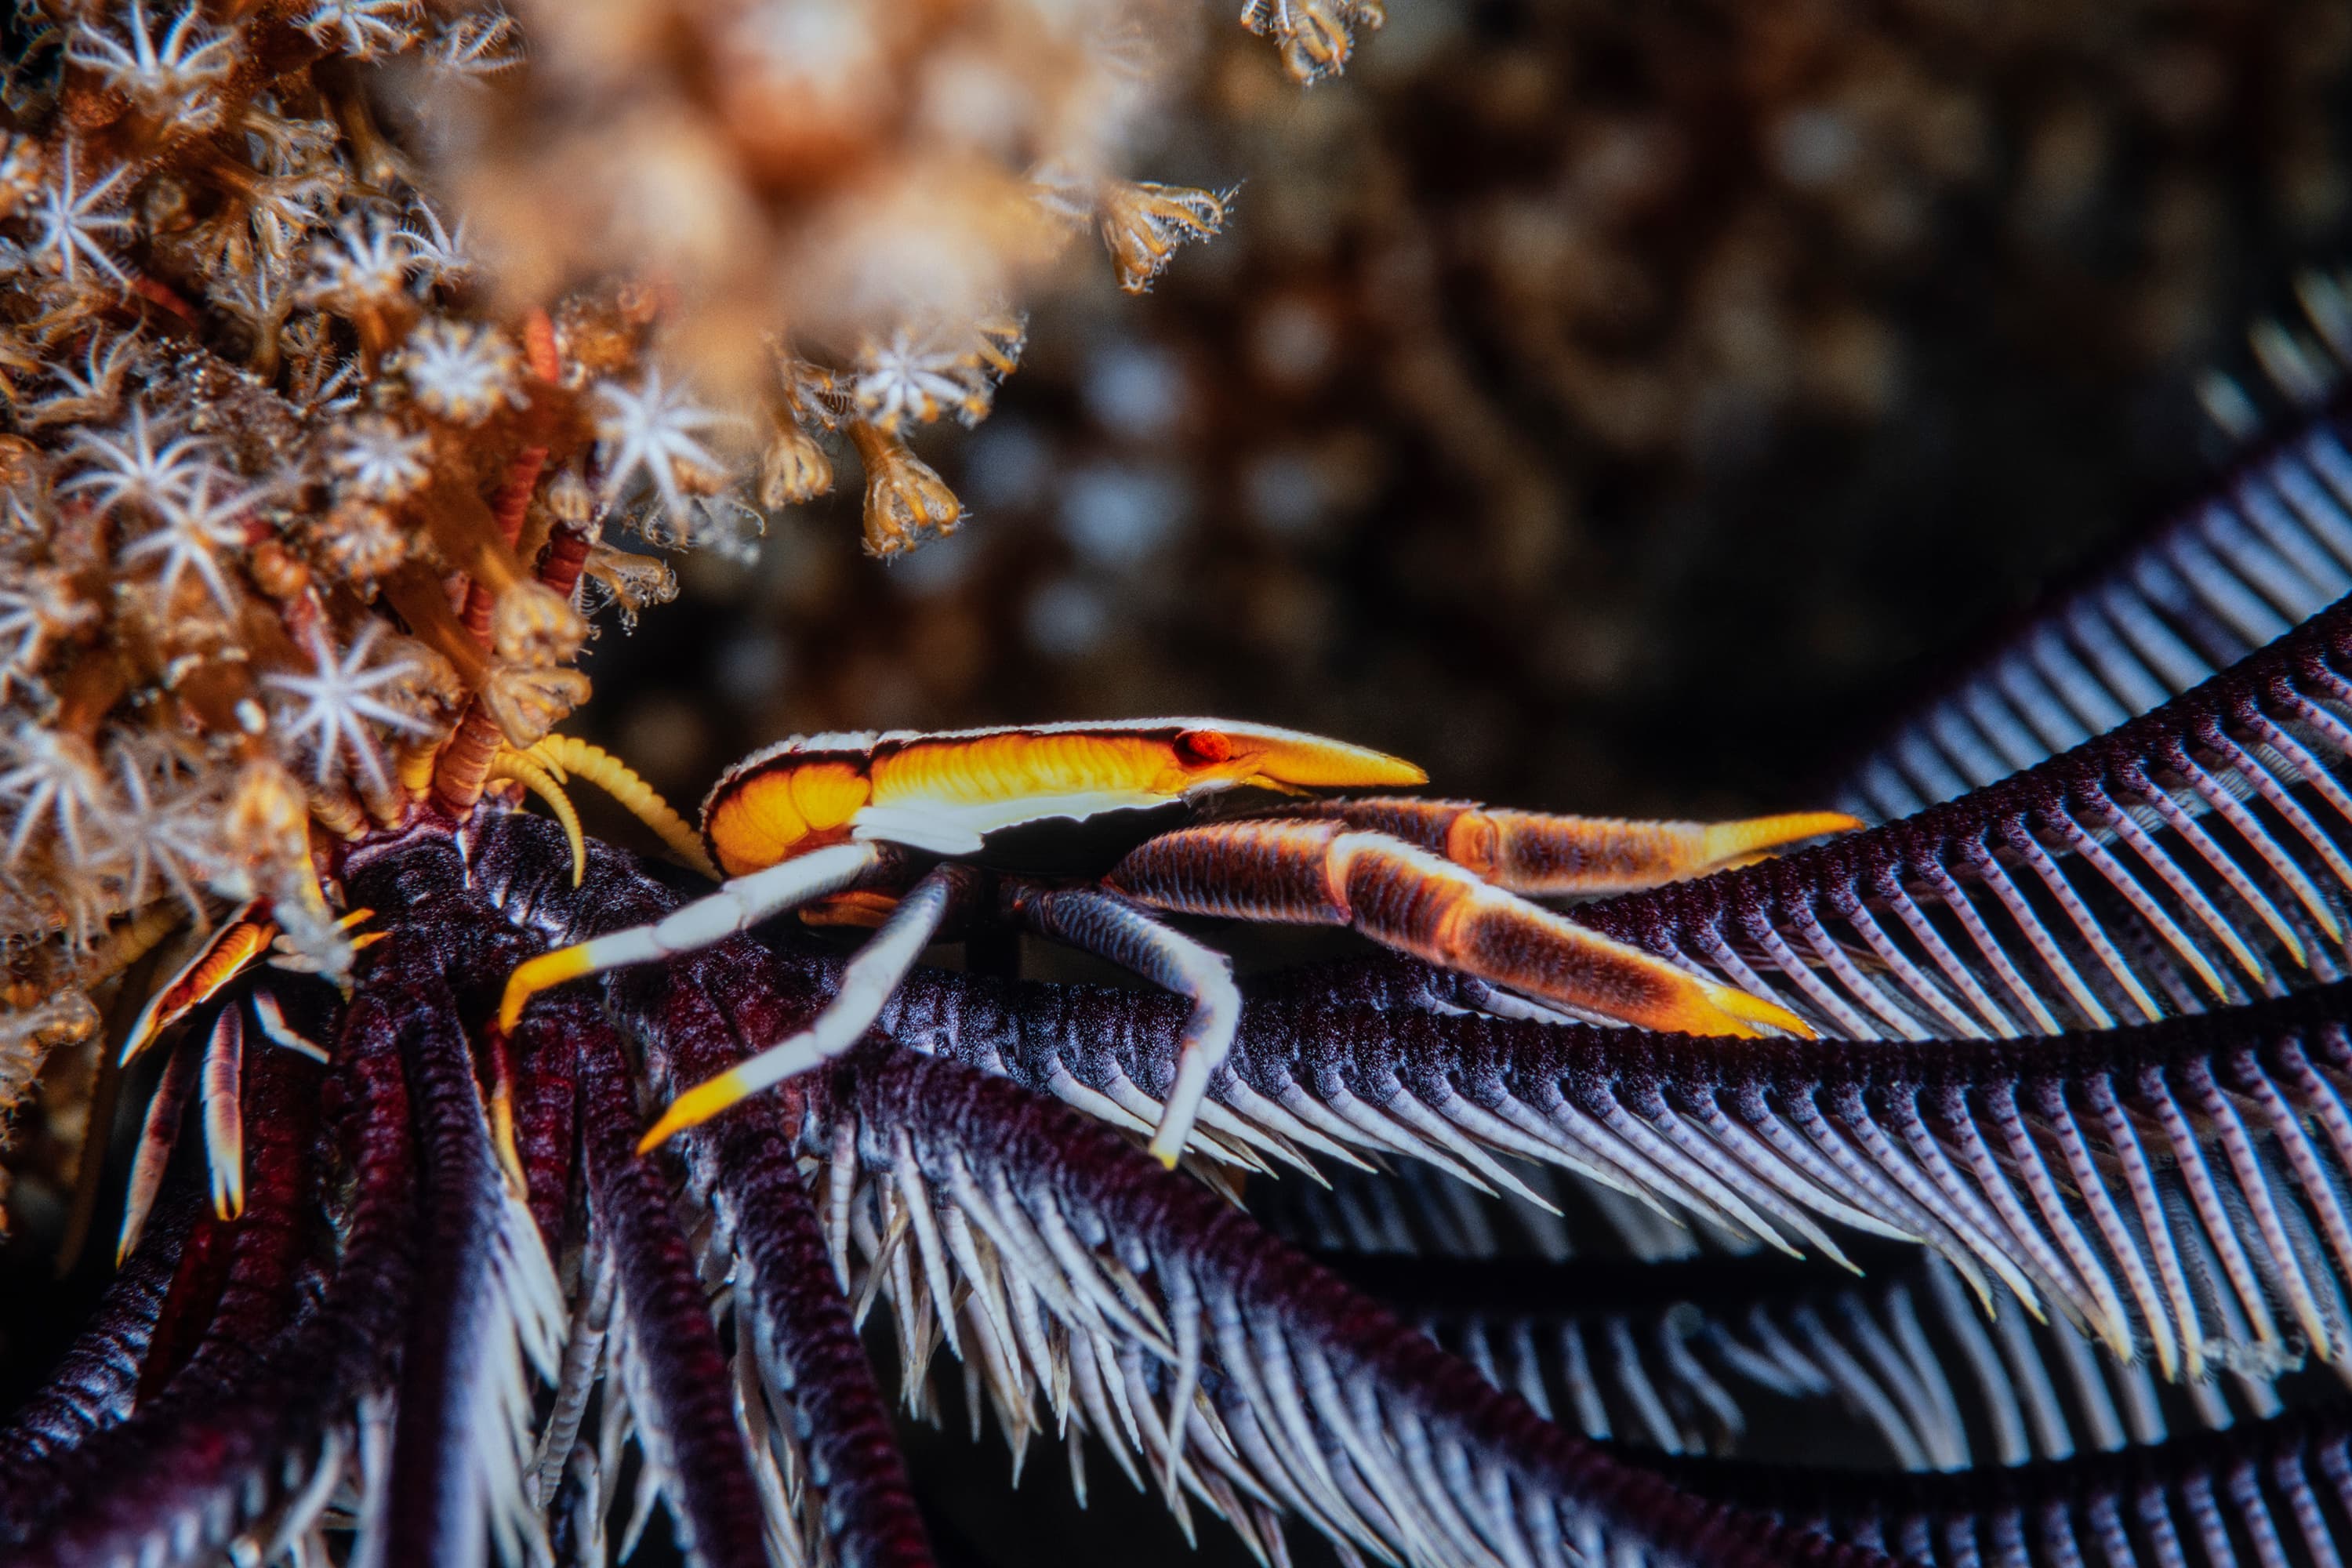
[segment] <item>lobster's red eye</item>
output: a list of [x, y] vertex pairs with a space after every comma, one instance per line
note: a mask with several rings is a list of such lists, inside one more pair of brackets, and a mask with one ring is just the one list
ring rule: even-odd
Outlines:
[[1230, 760], [1234, 751], [1232, 738], [1223, 731], [1211, 730], [1192, 730], [1180, 732], [1175, 741], [1176, 749], [1182, 759], [1194, 766], [1221, 763]]

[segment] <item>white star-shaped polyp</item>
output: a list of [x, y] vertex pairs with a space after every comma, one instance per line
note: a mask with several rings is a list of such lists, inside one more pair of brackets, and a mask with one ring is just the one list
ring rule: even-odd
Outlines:
[[0, 647], [8, 649], [0, 655], [0, 698], [5, 697], [12, 679], [22, 679], [16, 672], [28, 670], [37, 665], [47, 639], [47, 627], [34, 593], [0, 585]]
[[430, 282], [451, 281], [467, 274], [472, 266], [467, 248], [466, 223], [461, 217], [454, 233], [444, 226], [436, 210], [420, 199], [412, 205], [410, 220], [403, 225], [400, 231], [410, 250], [406, 265], [411, 273]]
[[401, 657], [371, 668], [370, 660], [383, 626], [370, 620], [340, 659], [315, 627], [306, 638], [315, 672], [309, 675], [274, 673], [263, 676], [263, 685], [290, 700], [278, 703], [279, 721], [288, 738], [313, 752], [313, 781], [323, 789], [348, 759], [378, 794], [391, 787], [371, 724], [404, 734], [426, 734], [427, 723], [371, 694], [421, 672], [415, 660]]
[[365, 300], [387, 300], [403, 293], [413, 258], [407, 234], [379, 212], [346, 219], [338, 227], [332, 237], [315, 242], [308, 252], [311, 274], [306, 285], [305, 298], [311, 302], [351, 306]]
[[131, 217], [121, 214], [100, 215], [91, 210], [127, 175], [129, 164], [119, 165], [88, 192], [79, 192], [77, 151], [68, 143], [58, 184], [43, 188], [43, 200], [32, 215], [41, 229], [36, 247], [69, 285], [79, 283], [79, 267], [83, 258], [127, 288], [128, 277], [94, 237], [97, 234], [121, 231], [132, 227]]
[[203, 795], [184, 787], [168, 760], [159, 763], [134, 743], [118, 743], [112, 750], [119, 800], [109, 814], [104, 866], [121, 881], [124, 904], [134, 908], [145, 902], [150, 882], [158, 880], [200, 919], [204, 907], [195, 885], [201, 868], [214, 853], [210, 822]]
[[408, 432], [387, 418], [368, 418], [352, 422], [330, 455], [331, 467], [362, 494], [384, 501], [400, 500], [424, 485], [431, 476], [426, 464], [431, 442], [425, 434]]
[[907, 330], [898, 331], [887, 346], [866, 348], [854, 387], [860, 411], [875, 424], [889, 430], [906, 417], [923, 424], [937, 418], [940, 408], [961, 404], [967, 390], [955, 374], [961, 363], [955, 353], [916, 340]]
[[641, 468], [673, 517], [686, 515], [688, 498], [678, 481], [676, 467], [681, 461], [708, 474], [721, 470], [721, 461], [695, 437], [693, 433], [724, 423], [722, 415], [693, 402], [679, 389], [666, 386], [659, 371], [652, 368], [635, 392], [614, 383], [601, 383], [595, 389], [601, 406], [597, 421], [604, 474], [604, 489], [607, 500], [616, 499]]
[[418, 404], [434, 416], [476, 426], [506, 402], [522, 403], [515, 384], [519, 360], [511, 347], [495, 334], [472, 324], [429, 320], [413, 332], [402, 348], [398, 363]]
[[234, 616], [236, 600], [215, 552], [241, 544], [245, 538], [245, 518], [259, 497], [249, 489], [216, 500], [212, 498], [212, 472], [200, 469], [191, 494], [157, 508], [162, 526], [124, 548], [120, 558], [125, 565], [160, 557], [163, 563], [160, 586], [167, 607], [183, 575], [194, 570], [224, 612]]
[[105, 811], [104, 784], [86, 744], [79, 739], [28, 721], [20, 725], [7, 748], [15, 765], [0, 774], [0, 799], [16, 798], [19, 812], [9, 833], [1, 864], [13, 865], [21, 858], [35, 830], [45, 818], [51, 821], [72, 862], [81, 865], [89, 857], [83, 831], [85, 824], [101, 818]]
[[236, 64], [236, 36], [212, 26], [202, 18], [200, 6], [191, 4], [173, 23], [159, 44], [145, 11], [144, 0], [132, 0], [121, 39], [99, 30], [86, 21], [76, 26], [67, 50], [68, 59], [99, 74], [109, 85], [121, 89], [150, 108], [180, 100], [183, 113], [191, 113], [199, 124], [209, 124], [217, 109], [200, 100], [201, 89], [226, 77]]
[[205, 440], [184, 434], [157, 447], [144, 405], [133, 405], [129, 426], [120, 431], [104, 434], [85, 430], [76, 436], [73, 451], [88, 455], [92, 466], [58, 486], [60, 495], [91, 490], [97, 512], [107, 514], [127, 502], [142, 506], [160, 516], [192, 497], [206, 467]]
[[319, 0], [296, 26], [322, 47], [339, 47], [341, 53], [362, 61], [401, 52], [416, 39], [418, 11], [414, 0]]

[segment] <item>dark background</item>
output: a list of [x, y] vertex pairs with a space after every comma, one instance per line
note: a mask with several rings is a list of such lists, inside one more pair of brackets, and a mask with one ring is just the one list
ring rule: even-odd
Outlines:
[[1160, 178], [1241, 189], [1225, 237], [1179, 255], [1150, 297], [1122, 298], [1090, 246], [985, 425], [917, 437], [971, 511], [961, 534], [885, 565], [857, 556], [855, 467], [843, 456], [843, 500], [777, 520], [755, 565], [684, 558], [688, 613], [657, 612], [594, 649], [588, 728], [688, 803], [730, 758], [791, 731], [1192, 712], [1292, 724], [1387, 747], [1425, 763], [1441, 789], [1537, 806], [1661, 814], [1796, 805], [1879, 711], [2070, 563], [2193, 491], [2226, 447], [2195, 395], [2204, 368], [2249, 371], [2244, 329], [2291, 303], [2296, 268], [2336, 259], [2348, 214], [2343, 92], [2352, 9], [2339, 5], [1929, 0], [1895, 4], [1400, 0], [1343, 79], [1300, 92], [1261, 42], [1236, 31], [1211, 50], [1168, 139], [1137, 160]]

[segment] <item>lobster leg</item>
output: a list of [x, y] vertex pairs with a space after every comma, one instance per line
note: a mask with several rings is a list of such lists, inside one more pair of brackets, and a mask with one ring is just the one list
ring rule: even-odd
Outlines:
[[1751, 1036], [1767, 1027], [1810, 1037], [1803, 1021], [1776, 1005], [1685, 973], [1661, 959], [1601, 935], [1480, 879], [1456, 863], [1384, 834], [1357, 830], [1342, 820], [1273, 819], [1229, 822], [1177, 830], [1144, 843], [1112, 869], [1107, 884], [1147, 907], [1190, 914], [1296, 923], [1342, 925], [1422, 960], [1604, 1019], [1683, 1033]]
[[207, 941], [173, 978], [150, 998], [130, 1029], [118, 1060], [126, 1066], [148, 1048], [170, 1026], [215, 995], [268, 952], [278, 928], [268, 917], [266, 902], [257, 900], [247, 906]]
[[1184, 1148], [1213, 1077], [1232, 1049], [1242, 1007], [1228, 958], [1162, 925], [1127, 899], [1083, 889], [1041, 891], [1024, 889], [1013, 893], [1013, 911], [1030, 930], [1117, 963], [1189, 1000], [1192, 1007], [1178, 1045], [1177, 1068], [1149, 1149], [1165, 1166], [1173, 1167]]
[[951, 861], [933, 868], [902, 898], [874, 935], [845, 965], [838, 992], [809, 1028], [751, 1057], [679, 1095], [636, 1145], [639, 1155], [650, 1152], [676, 1133], [710, 1120], [746, 1098], [843, 1054], [866, 1035], [906, 974], [959, 901], [967, 901], [977, 883], [977, 873]]
[[616, 931], [536, 956], [519, 966], [509, 978], [499, 1012], [499, 1027], [511, 1034], [530, 997], [558, 984], [612, 969], [698, 950], [743, 931], [767, 918], [858, 881], [883, 862], [887, 850], [874, 842], [853, 842], [825, 847], [724, 883], [717, 892], [680, 908], [656, 924]]
[[1798, 842], [1861, 826], [1859, 819], [1835, 812], [1794, 813], [1715, 823], [1587, 817], [1492, 808], [1474, 803], [1397, 797], [1370, 797], [1300, 805], [1297, 814], [1393, 837], [1444, 857], [1499, 888], [1531, 897], [1591, 896], [1637, 890], [1732, 867]]

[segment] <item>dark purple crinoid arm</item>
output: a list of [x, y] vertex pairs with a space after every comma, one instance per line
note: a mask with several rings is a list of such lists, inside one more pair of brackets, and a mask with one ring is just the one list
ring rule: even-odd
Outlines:
[[21, 1540], [58, 1493], [58, 1469], [79, 1448], [130, 1415], [145, 1359], [201, 1200], [185, 1186], [160, 1207], [142, 1245], [108, 1288], [93, 1317], [39, 1392], [0, 1429], [0, 1541]]
[[1906, 818], [1768, 863], [1585, 907], [1579, 921], [1793, 1007], [1824, 1032], [1864, 1037], [2050, 1033], [2229, 1005], [2293, 983], [2341, 975], [2352, 919], [2352, 795], [2336, 776], [2352, 744], [2352, 601], [2344, 602], [2142, 717], [1988, 787]]
[[[362, 984], [337, 1036], [337, 1081], [343, 1111], [333, 1143], [352, 1185], [340, 1222], [341, 1258], [316, 1305], [270, 1301], [247, 1284], [249, 1305], [230, 1313], [228, 1288], [204, 1343], [293, 1310], [292, 1321], [208, 1359], [204, 1346], [130, 1417], [77, 1451], [80, 1479], [64, 1486], [49, 1523], [10, 1561], [66, 1565], [118, 1561], [184, 1562], [221, 1549], [232, 1534], [303, 1488], [321, 1459], [320, 1443], [349, 1420], [352, 1403], [383, 1378], [401, 1332], [413, 1273], [415, 1162], [400, 1038], [414, 1008], [395, 967]], [[264, 1102], [282, 1129], [276, 1135], [250, 1116], [248, 1150], [256, 1155], [244, 1225], [289, 1208], [301, 1227], [313, 1223], [316, 1189], [268, 1166], [292, 1156], [266, 1153], [295, 1140], [301, 1102], [316, 1103], [316, 1091]], [[253, 1088], [298, 1070], [300, 1058], [265, 1058]]]
[[1778, 1517], [1804, 1520], [1811, 1528], [1838, 1539], [1879, 1546], [1921, 1563], [2338, 1563], [2344, 1531], [2352, 1526], [2352, 1415], [2338, 1404], [2143, 1447], [2026, 1466], [1863, 1479], [1828, 1471], [1737, 1463], [1680, 1461], [1660, 1466], [1681, 1485]]
[[621, 1360], [632, 1415], [654, 1478], [670, 1501], [681, 1544], [699, 1563], [717, 1568], [758, 1568], [767, 1561], [763, 1509], [729, 1398], [733, 1376], [720, 1348], [689, 1247], [672, 1215], [670, 1192], [656, 1165], [635, 1158], [632, 1149], [640, 1128], [633, 1087], [615, 1037], [607, 1029], [581, 1041], [582, 1130], [592, 1205], [619, 1273], [618, 1308], [626, 1323]]
[[[1016, 1448], [1056, 1429], [1095, 1443], [1185, 1519], [1203, 1506], [1270, 1556], [1289, 1521], [1422, 1568], [1640, 1558], [1652, 1562], [1864, 1561], [1911, 1526], [1829, 1510], [1843, 1547], [1733, 1504], [1750, 1496], [1801, 1523], [1809, 1506], [1772, 1502], [1730, 1472], [1656, 1470], [1565, 1433], [1186, 1176], [1168, 1174], [1129, 1145], [1170, 1081], [1183, 1005], [1143, 993], [917, 973], [859, 1055], [697, 1129], [657, 1162], [634, 1156], [647, 1102], [799, 1027], [832, 991], [835, 960], [748, 940], [548, 994], [503, 1045], [480, 1026], [507, 966], [541, 943], [657, 917], [676, 897], [632, 861], [598, 847], [579, 889], [551, 826], [499, 816], [362, 848], [351, 888], [383, 915], [324, 1071], [286, 1051], [262, 1052], [247, 1080], [251, 1207], [234, 1226], [202, 1220], [172, 1269], [170, 1203], [121, 1331], [89, 1345], [87, 1384], [53, 1390], [39, 1501], [7, 1504], [16, 1561], [207, 1560], [232, 1536], [340, 1541], [339, 1495], [393, 1559], [461, 1560], [499, 1536], [565, 1561], [604, 1562], [625, 1475], [639, 1472], [698, 1562], [750, 1564], [816, 1540], [858, 1568], [919, 1568], [929, 1552], [853, 1314], [884, 1307], [919, 1410], [940, 1342], [963, 1358], [971, 1403], [993, 1407]], [[1835, 1247], [1837, 1222], [1934, 1243], [1983, 1291], [2000, 1284], [2178, 1373], [2340, 1354], [2352, 1226], [2347, 1225], [2352, 996], [2333, 984], [2214, 1016], [2042, 1041], [1721, 1042], [1479, 1016], [1473, 985], [1391, 961], [1289, 979], [1252, 998], [1202, 1136], [1231, 1166], [1403, 1153], [1501, 1187], [1542, 1160], [1813, 1251]], [[541, 1237], [568, 1255], [572, 1344], [525, 1372]], [[1952, 1541], [1964, 1513], [1990, 1550], [2010, 1525], [1958, 1496], [1910, 1512]], [[491, 1116], [508, 1085], [530, 1212], [507, 1191]], [[121, 1408], [130, 1345], [144, 1335], [135, 1404]]]
[[808, 1429], [803, 1441], [810, 1468], [823, 1488], [821, 1518], [810, 1521], [845, 1568], [927, 1568], [932, 1557], [882, 1400], [826, 1251], [817, 1213], [782, 1137], [763, 1128], [738, 1124], [716, 1133], [713, 1160], [719, 1200], [733, 1224], [738, 1258], [739, 1322], [754, 1336], [757, 1356], [777, 1390], [791, 1400]]
[[2144, 531], [2047, 595], [1989, 649], [1892, 725], [1848, 773], [1836, 795], [1841, 807], [1874, 819], [1893, 819], [1991, 783], [2125, 722], [2242, 658], [2352, 591], [2352, 458], [2344, 442], [2352, 426], [2341, 386], [2326, 405], [2285, 424], [2182, 514]]
[[[1499, 1552], [1509, 1562], [1546, 1559], [1570, 1542], [1579, 1550], [1704, 1564], [1839, 1560], [1835, 1548], [1694, 1500], [1560, 1431], [1197, 1185], [1162, 1172], [1117, 1135], [960, 1063], [873, 1050], [837, 1075], [835, 1089], [864, 1163], [890, 1177], [927, 1300], [943, 1299], [951, 1284], [971, 1290], [966, 1334], [997, 1336], [996, 1356], [1040, 1388], [1063, 1383], [1076, 1390], [1073, 1415], [1108, 1442], [1140, 1448], [1149, 1462], [1248, 1529], [1239, 1499], [1276, 1500], [1340, 1540], [1429, 1562]], [[1054, 1320], [1057, 1340], [1025, 1321], [1041, 1309]]]
[[[529, 1434], [513, 1430], [514, 1414], [500, 1406], [501, 1385], [520, 1374], [492, 1364], [513, 1342], [508, 1318], [530, 1307], [509, 1297], [529, 1287], [499, 1277], [499, 1249], [509, 1238], [502, 1185], [454, 996], [435, 978], [415, 993], [421, 1008], [409, 1031], [407, 1059], [424, 1170], [419, 1285], [399, 1363], [389, 1487], [383, 1517], [388, 1562], [464, 1562], [477, 1552], [496, 1509], [510, 1510]], [[501, 1531], [521, 1529], [510, 1516], [499, 1518]]]

